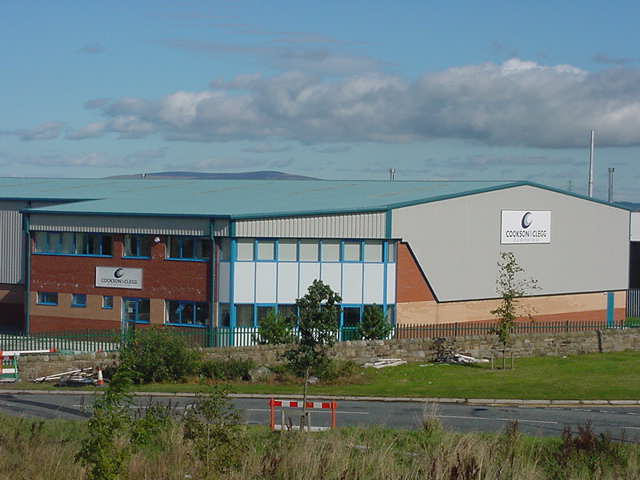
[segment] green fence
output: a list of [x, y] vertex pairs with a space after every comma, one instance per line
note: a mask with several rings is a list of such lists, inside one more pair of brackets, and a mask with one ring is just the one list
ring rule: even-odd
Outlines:
[[[30, 334], [0, 333], [0, 350], [8, 351], [19, 350], [34, 350], [55, 349], [61, 352], [84, 352], [117, 351], [134, 331], [130, 330], [125, 334], [118, 330], [88, 330], [46, 332]], [[234, 329], [225, 327], [212, 329], [198, 328], [171, 328], [174, 334], [183, 338], [186, 343], [193, 347], [234, 347], [253, 346], [260, 343], [258, 328], [240, 327]], [[395, 327], [388, 338], [407, 339], [450, 337], [463, 337], [493, 334], [496, 324], [495, 320], [485, 322], [471, 322], [424, 325], [403, 325]], [[513, 334], [527, 334], [531, 333], [552, 334], [601, 330], [612, 328], [640, 327], [640, 319], [628, 319], [617, 323], [613, 327], [608, 325], [606, 321], [541, 321], [517, 322], [513, 329]], [[347, 341], [360, 340], [357, 327], [341, 328], [336, 334], [336, 341]]]

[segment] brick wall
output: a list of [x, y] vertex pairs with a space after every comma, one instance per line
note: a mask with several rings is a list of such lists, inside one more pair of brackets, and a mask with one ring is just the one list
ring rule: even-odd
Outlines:
[[[162, 237], [160, 242], [153, 245], [150, 259], [135, 259], [123, 258], [123, 235], [113, 235], [113, 256], [108, 258], [94, 257], [47, 255], [33, 254], [31, 258], [31, 313], [30, 322], [31, 330], [35, 332], [40, 331], [81, 328], [118, 328], [121, 317], [121, 297], [141, 297], [150, 299], [152, 323], [163, 323], [164, 307], [163, 300], [180, 300], [202, 302], [209, 302], [209, 290], [211, 271], [211, 262], [204, 262], [169, 260], [165, 259], [166, 237]], [[143, 268], [143, 289], [95, 288], [95, 270], [97, 266], [136, 268]], [[37, 305], [37, 291], [59, 292], [59, 304], [55, 306]], [[70, 298], [73, 293], [87, 294], [87, 308], [70, 307]], [[113, 309], [103, 309], [101, 304], [103, 295], [113, 296]]]
[[408, 244], [403, 242], [398, 244], [397, 255], [397, 291], [396, 293], [397, 303], [410, 302], [435, 301], [435, 297]]

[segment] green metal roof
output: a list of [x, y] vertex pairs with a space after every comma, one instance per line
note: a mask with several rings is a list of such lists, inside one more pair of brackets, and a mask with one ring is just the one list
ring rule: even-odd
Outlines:
[[376, 211], [522, 185], [530, 185], [552, 190], [558, 190], [529, 182], [476, 181], [360, 181], [230, 180], [72, 179], [18, 178], [0, 178], [0, 199], [52, 201], [71, 201], [60, 205], [28, 209], [32, 213], [123, 215], [197, 216], [243, 218], [368, 211]]

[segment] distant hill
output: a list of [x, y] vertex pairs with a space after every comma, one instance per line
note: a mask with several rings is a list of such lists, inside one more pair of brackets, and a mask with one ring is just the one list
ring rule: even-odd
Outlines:
[[156, 172], [141, 174], [120, 175], [107, 177], [117, 179], [134, 179], [138, 178], [157, 179], [237, 179], [274, 180], [317, 180], [317, 178], [299, 175], [295, 175], [277, 171], [256, 171], [250, 172], [228, 173], [195, 172], [187, 171], [169, 171], [167, 172]]

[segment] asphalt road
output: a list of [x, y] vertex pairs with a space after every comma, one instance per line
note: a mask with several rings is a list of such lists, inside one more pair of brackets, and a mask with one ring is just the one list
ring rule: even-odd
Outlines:
[[[396, 428], [412, 429], [419, 428], [425, 413], [438, 417], [447, 429], [462, 432], [498, 432], [503, 430], [508, 423], [517, 419], [521, 432], [538, 436], [559, 436], [567, 424], [576, 430], [577, 426], [590, 422], [595, 432], [609, 432], [614, 438], [640, 442], [640, 407], [555, 407], [551, 408], [537, 407], [499, 407], [457, 404], [426, 405], [422, 403], [403, 402], [341, 401], [338, 403], [337, 426], [356, 425], [378, 425]], [[30, 394], [0, 394], [0, 412], [21, 417], [80, 419], [88, 419], [94, 395], [60, 395], [44, 393]], [[249, 424], [267, 425], [269, 413], [266, 399], [233, 399], [233, 403], [242, 413], [244, 420]], [[178, 414], [184, 411], [194, 400], [188, 397], [135, 397], [136, 408], [144, 409], [152, 402], [170, 402]], [[319, 413], [313, 412], [311, 425], [324, 426], [329, 425], [329, 415], [323, 412]], [[298, 418], [299, 411], [287, 410], [287, 417]], [[276, 419], [280, 423], [281, 415], [279, 411]]]

